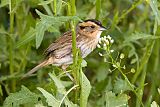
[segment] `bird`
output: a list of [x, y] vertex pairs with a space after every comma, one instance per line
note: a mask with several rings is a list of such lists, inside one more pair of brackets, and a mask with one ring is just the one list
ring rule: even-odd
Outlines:
[[[72, 46], [72, 31], [70, 30], [66, 32], [56, 40], [54, 41], [56, 42], [51, 43], [48, 48], [44, 51], [44, 53], [46, 57], [42, 62], [28, 72], [29, 73], [24, 74], [23, 78], [29, 76], [41, 68], [50, 65], [59, 66], [65, 71], [68, 66], [73, 63]], [[83, 58], [84, 58], [89, 54], [95, 49], [97, 45], [101, 34], [106, 28], [103, 26], [102, 26], [101, 22], [95, 19], [90, 19], [82, 21], [77, 24], [75, 29], [76, 35], [76, 46], [80, 51], [82, 59]], [[71, 80], [72, 80], [72, 77], [68, 74], [67, 74]]]

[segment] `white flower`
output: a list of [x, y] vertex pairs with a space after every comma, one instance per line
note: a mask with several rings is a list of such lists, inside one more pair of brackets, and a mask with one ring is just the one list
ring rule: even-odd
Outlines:
[[112, 43], [114, 43], [114, 40], [112, 39], [109, 41]]
[[99, 55], [102, 56], [103, 56], [103, 54], [99, 52]]
[[101, 37], [101, 41], [104, 41], [104, 39], [105, 38]]
[[126, 69], [126, 66], [124, 64], [123, 69]]
[[107, 37], [110, 41], [112, 39], [110, 35], [107, 36]]
[[100, 38], [98, 42], [99, 43], [101, 44], [102, 43], [101, 38]]
[[120, 62], [116, 62], [118, 68], [119, 66], [120, 68]]
[[133, 73], [135, 73], [135, 69], [133, 67], [130, 72]]
[[97, 44], [97, 47], [100, 48], [101, 48], [100, 44]]
[[106, 39], [103, 41], [107, 44], [105, 45], [109, 45], [109, 43], [108, 39]]
[[110, 68], [109, 70], [110, 74], [112, 71]]
[[112, 66], [116, 68], [117, 68], [117, 67], [114, 63]]
[[120, 55], [120, 59], [123, 59], [125, 56], [122, 52]]
[[115, 52], [113, 51], [115, 50], [110, 50], [111, 53]]

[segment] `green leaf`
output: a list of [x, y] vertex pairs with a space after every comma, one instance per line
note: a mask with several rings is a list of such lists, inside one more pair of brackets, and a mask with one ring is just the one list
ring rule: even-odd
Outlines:
[[56, 86], [59, 93], [64, 94], [66, 93], [65, 87], [64, 86], [60, 80], [54, 75], [53, 76], [50, 72], [49, 75], [52, 80], [53, 80]]
[[37, 103], [39, 98], [40, 98], [39, 95], [34, 94], [36, 93], [33, 93], [28, 89], [24, 86], [22, 86], [21, 90], [19, 92], [13, 93], [12, 93], [5, 99], [3, 107], [19, 107], [20, 105], [29, 103], [33, 104]]
[[16, 44], [16, 48], [20, 48], [19, 47], [28, 43], [35, 38], [35, 33], [36, 35], [35, 30], [36, 29], [31, 28], [30, 29], [27, 34], [22, 37]]
[[83, 59], [81, 65], [82, 67], [86, 67], [87, 66], [87, 62]]
[[149, 0], [149, 2], [154, 14], [156, 17], [158, 24], [159, 26], [160, 24], [160, 11], [158, 9], [158, 5], [156, 4], [158, 4], [157, 0]]
[[45, 25], [47, 24], [43, 21], [39, 22], [38, 22], [36, 26], [36, 48], [38, 49], [43, 39], [44, 33], [51, 25]]
[[0, 96], [3, 96], [2, 88], [0, 84]]
[[130, 64], [133, 64], [137, 62], [139, 60], [137, 58], [133, 58], [133, 60], [132, 58]]
[[149, 39], [159, 39], [160, 37], [160, 36], [155, 36], [148, 34], [136, 32], [130, 35], [131, 36], [126, 37], [124, 42], [127, 42], [136, 41], [140, 39], [144, 39], [142, 40]]
[[82, 71], [81, 69], [80, 76], [81, 74], [81, 78], [80, 82], [81, 88], [80, 101], [80, 107], [87, 107], [88, 98], [90, 93], [91, 87], [89, 80], [87, 78]]
[[128, 90], [132, 90], [130, 86], [128, 85], [127, 81], [123, 80], [124, 79], [117, 78], [117, 80], [116, 80], [114, 85], [114, 89], [113, 89], [115, 93], [123, 93], [123, 92]]
[[[54, 75], [50, 73], [49, 74], [50, 78], [53, 80], [57, 88], [58, 93], [63, 94], [61, 95], [66, 95], [66, 93], [67, 93], [65, 88], [62, 82]], [[66, 96], [64, 100], [65, 105], [68, 107], [77, 107], [77, 105], [72, 103], [73, 102], [69, 101], [68, 97]], [[62, 100], [62, 97], [61, 98]], [[58, 107], [58, 106], [57, 105], [57, 107]]]
[[41, 20], [41, 21], [37, 23], [36, 28], [36, 48], [40, 48], [38, 47], [40, 46], [44, 36], [45, 31], [52, 28], [52, 30], [55, 29], [53, 30], [57, 32], [57, 30], [59, 27], [60, 26], [65, 22], [68, 22], [70, 20], [81, 20], [76, 16], [57, 16], [57, 17], [45, 15], [40, 12], [41, 11], [36, 10], [37, 14], [40, 16]]
[[0, 8], [5, 6], [9, 4], [9, 0], [1, 0]]
[[57, 14], [59, 15], [62, 9], [62, 4], [64, 1], [62, 3], [62, 0], [58, 0], [57, 3]]
[[45, 106], [41, 103], [39, 103], [34, 106], [36, 107], [47, 107]]
[[53, 16], [53, 14], [50, 8], [47, 4], [44, 3], [44, 0], [39, 0], [41, 3], [43, 7], [46, 11], [48, 15]]
[[60, 105], [60, 101], [56, 99], [53, 95], [49, 93], [42, 88], [39, 87], [36, 89], [40, 90], [46, 99], [46, 103], [47, 102], [49, 106], [54, 107], [58, 107]]
[[105, 98], [106, 100], [106, 107], [128, 107], [128, 98], [126, 94], [119, 94], [117, 97], [114, 93], [113, 94], [111, 90], [110, 92], [106, 92]]
[[78, 105], [77, 104], [73, 104], [72, 102], [68, 100], [64, 100], [65, 104], [66, 107], [78, 107]]
[[51, 3], [55, 0], [49, 0], [45, 1], [41, 1], [38, 5], [46, 5]]

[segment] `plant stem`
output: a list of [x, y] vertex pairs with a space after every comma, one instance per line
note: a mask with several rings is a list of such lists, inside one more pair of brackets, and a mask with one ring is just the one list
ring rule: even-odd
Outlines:
[[73, 87], [69, 89], [63, 97], [60, 103], [59, 107], [61, 107], [62, 104], [67, 95], [74, 89], [77, 87], [78, 87], [78, 85], [74, 85]]
[[101, 8], [101, 0], [96, 0], [96, 19], [99, 19]]
[[[10, 0], [9, 3], [10, 17], [10, 35], [7, 39], [8, 41], [9, 55], [9, 68], [10, 74], [11, 76], [14, 72], [14, 67], [13, 62], [14, 64], [13, 50], [14, 46], [13, 48], [13, 40], [14, 26], [14, 12], [12, 12], [13, 7], [14, 9], [15, 4], [14, 0]], [[11, 82], [11, 91], [14, 92], [16, 88], [16, 82], [17, 81], [13, 80]]]
[[[76, 85], [79, 85], [79, 76], [78, 78], [79, 72], [79, 68], [77, 64], [78, 64], [77, 61], [78, 61], [78, 57], [76, 43], [76, 33], [75, 29], [76, 31], [75, 25], [75, 21], [71, 21], [71, 25], [72, 37], [72, 47], [73, 61], [73, 65], [74, 65], [73, 69], [73, 73], [74, 79], [76, 83]], [[69, 8], [70, 12], [67, 12], [73, 16], [77, 13], [76, 12], [75, 0], [70, 0], [70, 3]], [[75, 95], [75, 103], [77, 103], [78, 99], [78, 88], [76, 88]]]
[[135, 91], [134, 87], [128, 79], [126, 75], [125, 75], [121, 69], [121, 67], [119, 67], [119, 66], [116, 62], [111, 55], [110, 53], [109, 56], [110, 57], [113, 64], [117, 66], [118, 71], [120, 71], [120, 72], [130, 87], [132, 91], [133, 91], [137, 98], [138, 102], [140, 102], [142, 106], [143, 107], [144, 107], [144, 106], [139, 96], [138, 97], [138, 93]]
[[[142, 101], [143, 94], [144, 88], [145, 80], [147, 69], [147, 64], [145, 64], [143, 71], [140, 78], [140, 87], [139, 85], [140, 89], [138, 89], [137, 94], [139, 95], [139, 99]], [[140, 107], [141, 104], [140, 103], [138, 99], [136, 101], [136, 107]]]
[[57, 5], [56, 7], [57, 3], [57, 0], [54, 0], [54, 15], [57, 16]]
[[76, 15], [76, 9], [75, 0], [70, 0], [71, 12], [71, 13], [72, 16]]
[[154, 40], [149, 40], [146, 47], [146, 51], [144, 55], [140, 64], [140, 67], [139, 68], [133, 77], [131, 82], [134, 83], [135, 83], [136, 80], [140, 74], [145, 65], [148, 61], [152, 52], [152, 51], [154, 44]]

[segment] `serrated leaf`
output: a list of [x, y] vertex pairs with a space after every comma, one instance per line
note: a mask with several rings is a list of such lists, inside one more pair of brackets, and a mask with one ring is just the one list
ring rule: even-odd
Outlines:
[[34, 104], [38, 102], [39, 96], [40, 95], [36, 95], [36, 94], [31, 92], [29, 89], [24, 86], [22, 86], [20, 91], [15, 93], [12, 93], [5, 99], [3, 107], [18, 107], [23, 104], [31, 103]]
[[158, 4], [157, 0], [149, 0], [149, 2], [154, 14], [155, 15], [158, 22], [158, 25], [160, 25], [160, 11], [158, 9], [158, 5], [156, 4]]
[[130, 58], [136, 54], [134, 49], [133, 49], [129, 51], [128, 58]]
[[55, 26], [50, 26], [48, 29], [49, 32], [54, 32], [61, 33], [58, 31], [60, 30], [54, 27]]
[[46, 106], [45, 106], [41, 103], [39, 103], [34, 106], [36, 107], [48, 107]]
[[22, 37], [16, 44], [16, 48], [20, 48], [19, 47], [26, 44], [35, 38], [35, 33], [36, 35], [35, 30], [36, 29], [31, 28], [30, 29], [27, 34]]
[[137, 62], [139, 60], [137, 58], [133, 58], [130, 63], [133, 64]]
[[65, 104], [66, 107], [78, 107], [78, 105], [77, 104], [73, 104], [72, 102], [68, 100], [64, 100]]
[[53, 0], [48, 0], [46, 1], [42, 1], [37, 5], [45, 5], [49, 4], [53, 2]]
[[83, 72], [82, 71], [80, 72], [81, 78], [80, 82], [81, 88], [80, 101], [80, 107], [87, 107], [88, 98], [90, 93], [91, 87], [89, 80], [87, 78]]
[[[65, 95], [67, 93], [65, 88], [63, 84], [56, 76], [51, 74], [50, 72], [49, 74], [50, 78], [53, 80], [57, 88], [58, 93], [63, 94], [61, 95]], [[71, 100], [70, 102], [67, 96], [64, 100], [65, 105], [68, 107], [77, 107], [77, 105], [72, 103]], [[57, 105], [57, 107], [58, 107], [58, 106]]]
[[40, 46], [44, 36], [45, 31], [51, 28], [51, 26], [53, 30], [53, 27], [56, 29], [60, 28], [58, 27], [60, 26], [65, 22], [69, 21], [70, 20], [81, 20], [76, 16], [55, 16], [57, 17], [45, 15], [40, 12], [41, 11], [36, 10], [36, 13], [40, 16], [41, 20], [41, 21], [37, 23], [36, 28], [36, 48], [40, 48], [38, 47]]
[[81, 65], [82, 67], [86, 67], [87, 66], [87, 62], [83, 59]]
[[114, 93], [110, 91], [111, 92], [106, 92], [105, 99], [106, 97], [106, 107], [128, 107], [128, 98], [126, 94], [119, 94], [118, 96], [114, 95], [116, 94]]
[[128, 82], [122, 79], [118, 78], [117, 78], [117, 80], [116, 80], [114, 85], [114, 89], [113, 89], [115, 93], [123, 93], [123, 92], [128, 90], [132, 90], [128, 83], [126, 83]]
[[9, 0], [1, 0], [0, 8], [5, 6], [9, 4]]
[[47, 24], [43, 21], [39, 22], [38, 22], [36, 26], [36, 48], [38, 49], [43, 39], [44, 33], [51, 25], [45, 25]]
[[98, 71], [96, 75], [96, 78], [98, 82], [100, 82], [104, 80], [105, 80], [106, 76], [107, 78], [108, 72], [106, 70], [105, 66], [101, 66], [103, 65], [99, 66], [100, 67], [96, 70]]
[[136, 32], [130, 35], [131, 36], [126, 37], [124, 42], [127, 42], [136, 41], [140, 39], [144, 39], [142, 40], [149, 39], [159, 39], [160, 37], [160, 36], [155, 36], [148, 34]]
[[59, 93], [64, 94], [66, 93], [65, 87], [64, 86], [60, 80], [55, 76], [50, 73], [49, 74], [50, 78], [53, 80], [56, 86]]
[[46, 103], [47, 102], [49, 106], [54, 107], [58, 107], [60, 105], [60, 101], [56, 99], [53, 95], [49, 93], [42, 88], [40, 88], [38, 87], [37, 89], [42, 92], [42, 93], [46, 99]]
[[[62, 0], [58, 0], [57, 3], [57, 14], [59, 15], [61, 11], [62, 7]], [[63, 0], [63, 2], [64, 2], [64, 1]]]

